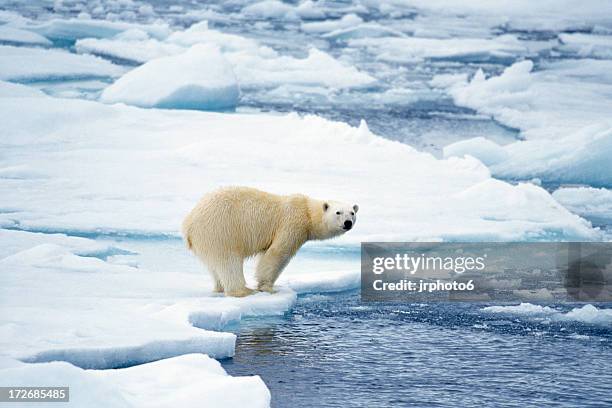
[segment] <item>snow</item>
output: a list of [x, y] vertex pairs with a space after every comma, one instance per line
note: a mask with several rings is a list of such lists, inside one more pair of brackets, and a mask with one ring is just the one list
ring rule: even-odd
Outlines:
[[603, 223], [610, 223], [612, 220], [612, 190], [602, 188], [580, 187], [564, 187], [554, 191], [553, 196], [556, 200], [571, 211], [594, 222]]
[[47, 49], [5, 46], [0, 46], [0, 79], [15, 81], [29, 81], [76, 78], [97, 77], [112, 77], [119, 76], [124, 70], [120, 67], [100, 58], [87, 55], [77, 55], [64, 51]]
[[444, 149], [448, 156], [469, 154], [488, 164], [493, 174], [498, 177], [513, 179], [539, 178], [545, 181], [568, 183], [585, 183], [594, 186], [612, 186], [612, 173], [608, 158], [612, 152], [612, 122], [608, 108], [612, 103], [612, 86], [609, 73], [612, 68], [612, 61], [587, 60], [570, 60], [543, 64], [541, 71], [533, 72], [533, 63], [529, 60], [518, 62], [507, 68], [501, 75], [486, 79], [481, 70], [468, 82], [457, 82], [450, 84], [449, 91], [458, 105], [470, 107], [493, 117], [505, 125], [520, 129], [523, 140], [504, 146], [494, 146], [489, 142], [484, 149], [479, 141], [461, 141]]
[[211, 110], [230, 109], [236, 106], [239, 96], [238, 84], [232, 68], [219, 51], [212, 46], [200, 45], [195, 45], [182, 54], [154, 59], [142, 65], [127, 73], [110, 86], [105, 89], [101, 95], [100, 100], [106, 103], [114, 103], [121, 102], [132, 105], [148, 108], [152, 107], [178, 109], [190, 109]]
[[489, 313], [511, 314], [535, 318], [547, 318], [554, 321], [573, 321], [582, 323], [606, 326], [612, 326], [612, 309], [608, 309], [598, 308], [593, 305], [589, 304], [579, 307], [574, 308], [567, 312], [563, 312], [551, 307], [538, 305], [529, 303], [520, 303], [522, 304], [510, 306], [492, 306], [486, 307], [480, 310]]
[[70, 386], [70, 402], [72, 406], [102, 407], [107, 408], [122, 407], [166, 407], [170, 406], [191, 407], [244, 407], [267, 407], [270, 403], [270, 393], [259, 376], [243, 377], [234, 377], [228, 376], [218, 362], [205, 355], [197, 354], [189, 354], [144, 365], [114, 370], [84, 370], [64, 362], [55, 362], [32, 365], [15, 362], [5, 362], [6, 367], [0, 368], [0, 379], [2, 383], [17, 386]]
[[51, 42], [43, 36], [38, 34], [31, 31], [24, 30], [6, 25], [0, 27], [0, 43], [22, 44], [31, 45], [37, 45], [46, 46], [51, 45]]

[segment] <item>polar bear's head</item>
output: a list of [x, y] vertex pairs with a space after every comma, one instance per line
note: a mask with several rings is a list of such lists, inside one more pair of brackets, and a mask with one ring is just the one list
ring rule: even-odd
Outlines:
[[357, 205], [350, 205], [333, 201], [327, 201], [323, 203], [323, 222], [328, 233], [332, 236], [340, 235], [348, 231], [353, 228], [356, 222], [356, 216], [359, 206]]

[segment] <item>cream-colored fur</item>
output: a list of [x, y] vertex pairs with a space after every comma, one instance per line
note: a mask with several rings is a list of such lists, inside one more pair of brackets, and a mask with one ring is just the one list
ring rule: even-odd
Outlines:
[[254, 291], [246, 287], [243, 271], [243, 263], [246, 258], [261, 254], [256, 270], [257, 290], [272, 292], [274, 284], [281, 272], [305, 241], [331, 238], [347, 231], [345, 222], [352, 222], [348, 229], [355, 223], [358, 205], [350, 206], [335, 202], [316, 200], [300, 194], [284, 196], [277, 195], [245, 187], [226, 187], [205, 195], [183, 222], [183, 234], [188, 246], [207, 266], [215, 281], [215, 291], [224, 292], [230, 296], [246, 296]]

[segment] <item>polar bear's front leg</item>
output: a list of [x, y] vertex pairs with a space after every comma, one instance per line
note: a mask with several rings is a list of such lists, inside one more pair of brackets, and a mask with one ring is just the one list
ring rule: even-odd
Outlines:
[[296, 246], [295, 238], [285, 237], [278, 237], [268, 249], [261, 257], [257, 266], [255, 275], [257, 282], [257, 290], [273, 293], [273, 287], [275, 282], [283, 270], [297, 251], [301, 245], [300, 241]]

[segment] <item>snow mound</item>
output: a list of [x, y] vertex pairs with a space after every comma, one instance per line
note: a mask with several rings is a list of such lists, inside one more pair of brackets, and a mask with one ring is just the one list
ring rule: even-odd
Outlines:
[[[229, 377], [219, 363], [207, 356], [199, 354], [191, 354], [137, 366], [114, 370], [84, 370], [63, 362], [36, 364], [28, 364], [6, 361], [0, 369], [0, 382], [17, 386], [70, 386], [70, 405], [77, 407], [102, 407], [106, 408], [125, 407], [166, 407], [170, 406], [191, 407], [268, 407], [270, 403], [270, 393], [259, 376], [242, 377]], [[170, 388], [174, 392], [166, 392]]]
[[51, 41], [41, 35], [31, 31], [25, 30], [4, 25], [5, 26], [0, 26], [0, 42], [23, 45], [37, 45], [46, 46], [51, 45]]
[[217, 49], [211, 46], [195, 45], [184, 53], [174, 56], [159, 58], [148, 62], [124, 75], [103, 91], [100, 100], [106, 103], [114, 103], [121, 102], [132, 105], [149, 108], [154, 107], [159, 108], [213, 110], [230, 109], [236, 106], [239, 96], [239, 88], [232, 68]]
[[31, 81], [76, 78], [101, 77], [115, 77], [124, 73], [124, 69], [98, 57], [86, 55], [76, 55], [65, 51], [35, 48], [30, 48], [7, 46], [0, 46], [0, 79], [16, 81]]
[[571, 211], [583, 217], [587, 218], [593, 222], [609, 224], [612, 220], [612, 190], [601, 188], [600, 189], [587, 187], [565, 187], [554, 191], [553, 196], [555, 199]]
[[530, 317], [544, 317], [556, 321], [574, 321], [589, 324], [608, 326], [612, 326], [612, 309], [600, 309], [590, 304], [585, 305], [581, 307], [577, 307], [565, 313], [556, 309], [546, 306], [536, 305], [529, 303], [520, 303], [522, 304], [511, 306], [492, 306], [483, 308], [482, 311], [490, 313], [512, 314]]

